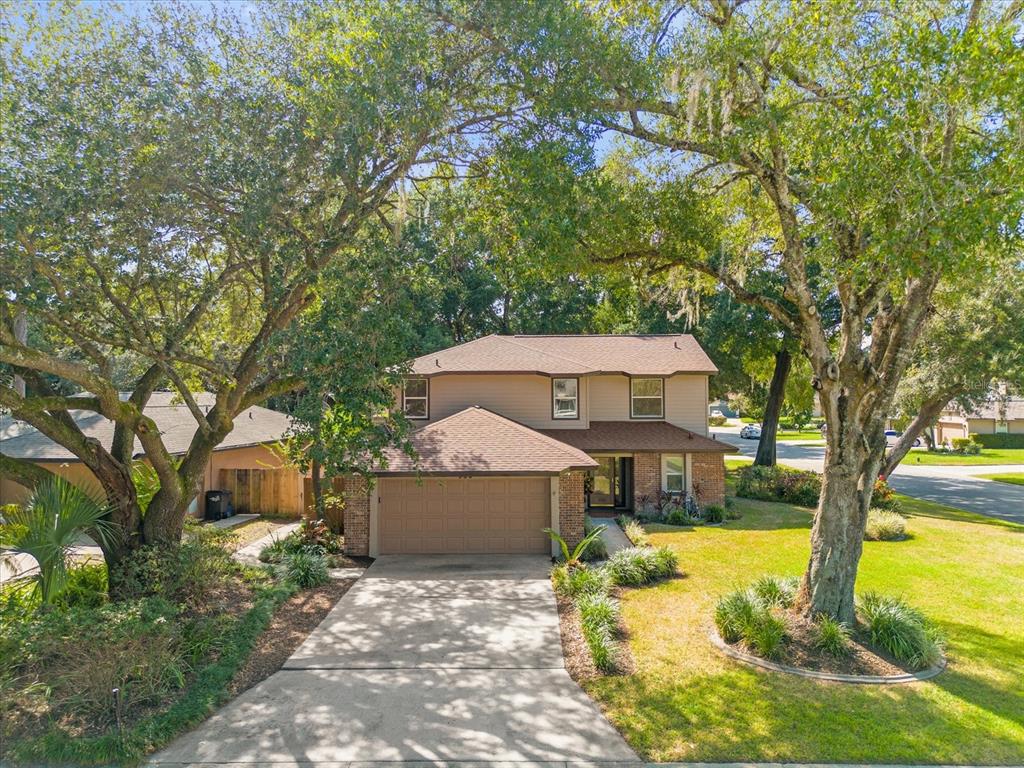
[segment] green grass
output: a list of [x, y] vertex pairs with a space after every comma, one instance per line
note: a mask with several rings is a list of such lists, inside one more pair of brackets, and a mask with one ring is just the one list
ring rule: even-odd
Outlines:
[[813, 427], [800, 430], [790, 429], [778, 429], [776, 440], [791, 440], [814, 441], [824, 443], [824, 439], [820, 430]]
[[991, 449], [985, 448], [979, 455], [962, 455], [921, 450], [911, 450], [903, 460], [903, 464], [961, 466], [976, 465], [1024, 464], [1024, 449]]
[[950, 668], [932, 681], [898, 686], [857, 686], [822, 683], [749, 668], [723, 656], [707, 639], [718, 598], [766, 574], [799, 575], [807, 565], [811, 512], [785, 504], [735, 499], [742, 518], [719, 528], [647, 526], [653, 546], [669, 546], [680, 556], [679, 569], [688, 576], [623, 594], [622, 613], [638, 672], [631, 676], [597, 678], [583, 684], [635, 749], [650, 760], [988, 764], [1019, 764], [1024, 753], [1024, 677], [1020, 675], [1024, 625], [1020, 618], [1020, 597], [1024, 592], [1024, 527], [919, 500], [900, 497], [914, 538], [900, 543], [865, 542], [857, 589], [901, 597], [936, 623], [947, 638]]
[[985, 474], [976, 476], [982, 478], [1004, 483], [1024, 486], [1024, 473], [1001, 473], [999, 474]]

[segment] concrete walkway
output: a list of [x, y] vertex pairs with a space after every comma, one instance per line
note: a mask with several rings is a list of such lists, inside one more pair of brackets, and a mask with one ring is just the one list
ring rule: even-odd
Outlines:
[[376, 561], [286, 663], [285, 668], [238, 697], [194, 731], [181, 737], [149, 762], [154, 766], [238, 763], [263, 766], [344, 765], [356, 760], [438, 766], [451, 762], [538, 764], [599, 763], [638, 765], [638, 758], [564, 669], [557, 614], [548, 574], [551, 562], [544, 556], [383, 556]]
[[600, 519], [594, 521], [604, 525], [601, 536], [606, 548], [607, 554], [610, 556], [623, 549], [629, 548], [633, 546], [631, 542], [619, 526], [614, 519]]

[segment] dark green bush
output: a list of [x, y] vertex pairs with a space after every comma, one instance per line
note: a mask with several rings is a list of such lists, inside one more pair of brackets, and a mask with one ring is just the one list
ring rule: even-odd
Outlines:
[[108, 587], [106, 566], [101, 563], [90, 563], [72, 568], [69, 572], [66, 588], [56, 600], [55, 605], [65, 608], [74, 606], [97, 607], [104, 604], [107, 600], [107, 591]]
[[883, 596], [871, 591], [860, 596], [857, 603], [857, 611], [873, 643], [887, 651], [898, 660], [916, 669], [923, 669], [935, 665], [941, 660], [943, 643], [942, 638], [936, 627], [919, 612], [898, 598]]
[[327, 556], [308, 547], [298, 551], [287, 554], [283, 559], [280, 567], [283, 578], [305, 589], [323, 585], [328, 582], [330, 578]]
[[1006, 433], [984, 434], [977, 434], [971, 433], [970, 439], [986, 448], [993, 449], [1024, 449], [1024, 433]]
[[738, 496], [762, 500], [781, 501], [797, 505], [812, 507], [817, 505], [821, 490], [821, 476], [814, 472], [796, 470], [780, 466], [764, 467], [751, 465], [739, 468], [736, 483], [736, 492]]
[[846, 624], [826, 615], [822, 615], [817, 618], [814, 627], [813, 643], [816, 648], [837, 658], [849, 655], [851, 651], [850, 642], [850, 629]]
[[122, 594], [128, 597], [160, 597], [177, 604], [197, 604], [214, 590], [220, 588], [226, 575], [239, 573], [242, 567], [232, 559], [229, 546], [237, 538], [229, 532], [209, 525], [188, 526], [179, 547], [146, 546], [133, 553], [124, 563], [120, 573]]
[[715, 524], [723, 522], [726, 517], [726, 511], [725, 507], [718, 505], [711, 504], [704, 507], [703, 513], [704, 521], [710, 524]]

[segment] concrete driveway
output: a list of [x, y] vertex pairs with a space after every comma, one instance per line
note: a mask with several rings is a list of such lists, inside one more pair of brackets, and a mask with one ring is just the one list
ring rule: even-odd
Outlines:
[[354, 761], [411, 762], [438, 766], [450, 762], [578, 762], [639, 763], [636, 756], [564, 669], [556, 608], [548, 577], [549, 559], [539, 556], [384, 556], [377, 560], [279, 671], [237, 698], [192, 732], [181, 737], [149, 761], [153, 766], [242, 763], [250, 765], [330, 765]]

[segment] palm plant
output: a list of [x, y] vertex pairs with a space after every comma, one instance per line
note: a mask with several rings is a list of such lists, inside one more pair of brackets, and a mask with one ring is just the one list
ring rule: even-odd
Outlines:
[[42, 603], [49, 606], [66, 587], [71, 550], [82, 534], [88, 534], [104, 545], [109, 544], [115, 531], [112, 525], [103, 519], [108, 511], [105, 506], [63, 478], [55, 476], [37, 486], [24, 505], [5, 513], [5, 521], [0, 527], [0, 547], [32, 556], [40, 568], [33, 578]]
[[570, 568], [575, 568], [581, 566], [583, 556], [600, 536], [605, 526], [599, 525], [585, 535], [577, 545], [570, 551], [568, 544], [562, 536], [552, 528], [543, 529], [560, 547], [565, 565]]

